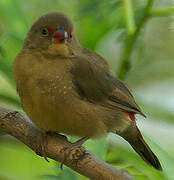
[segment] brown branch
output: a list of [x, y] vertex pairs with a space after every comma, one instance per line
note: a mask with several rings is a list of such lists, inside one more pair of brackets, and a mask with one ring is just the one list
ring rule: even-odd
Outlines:
[[[125, 171], [117, 169], [109, 165], [103, 161], [99, 159], [93, 154], [88, 151], [84, 147], [73, 150], [67, 158], [64, 164], [83, 175], [93, 180], [132, 180], [129, 174]], [[43, 136], [43, 133], [39, 130], [29, 121], [28, 121], [27, 117], [18, 112], [11, 111], [4, 108], [0, 108], [0, 129], [9, 134], [15, 137], [26, 145], [38, 154], [42, 154], [42, 149], [40, 143]], [[53, 136], [48, 136], [47, 141], [47, 146], [45, 150], [48, 157], [55, 160], [60, 162], [64, 157], [64, 153], [65, 153], [64, 149], [68, 147], [71, 143], [67, 141], [66, 137], [59, 135]]]

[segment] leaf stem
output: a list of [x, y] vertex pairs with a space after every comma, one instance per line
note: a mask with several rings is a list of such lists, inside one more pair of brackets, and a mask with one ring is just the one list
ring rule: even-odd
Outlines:
[[137, 26], [137, 27], [134, 33], [130, 35], [129, 33], [125, 41], [124, 47], [125, 46], [122, 52], [122, 54], [120, 60], [120, 64], [118, 70], [117, 77], [121, 79], [125, 79], [127, 74], [131, 67], [131, 63], [130, 61], [131, 55], [133, 51], [134, 46], [141, 31], [145, 23], [149, 17], [149, 13], [151, 9], [153, 2], [153, 0], [148, 0], [144, 10], [144, 14], [142, 18]]
[[167, 16], [174, 15], [174, 8], [167, 8], [163, 9], [152, 9], [149, 13], [150, 16], [155, 17]]
[[124, 6], [125, 16], [127, 31], [129, 35], [133, 34], [134, 33], [136, 29], [135, 18], [133, 8], [132, 0], [123, 0]]
[[3, 93], [0, 93], [0, 100], [2, 100], [10, 104], [17, 106], [17, 107], [21, 107], [19, 100], [20, 99], [18, 99], [15, 97], [14, 97], [11, 95]]

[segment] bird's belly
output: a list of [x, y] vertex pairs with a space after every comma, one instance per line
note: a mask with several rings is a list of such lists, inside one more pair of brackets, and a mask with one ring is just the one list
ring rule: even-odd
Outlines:
[[90, 137], [98, 137], [103, 135], [107, 133], [106, 127], [99, 114], [100, 114], [95, 105], [92, 109], [87, 103], [73, 97], [73, 94], [68, 93], [59, 95], [57, 93], [55, 96], [51, 95], [43, 95], [39, 93], [34, 94], [32, 90], [32, 96], [25, 96], [22, 100], [23, 107], [27, 114], [33, 122], [37, 127], [44, 131], [53, 131], [59, 133], [63, 133], [74, 136], [83, 137], [87, 136]]
[[73, 88], [72, 83], [65, 74], [62, 78], [57, 81], [53, 78], [45, 79], [47, 78], [34, 78], [27, 81], [23, 81], [19, 86], [19, 92], [21, 99], [22, 104], [25, 111], [29, 117], [37, 127], [44, 131], [53, 131], [59, 133], [64, 133], [69, 135], [82, 137], [86, 136], [96, 138], [105, 134], [109, 131], [114, 131], [118, 129], [123, 129], [126, 127], [122, 127], [122, 122], [120, 117], [123, 113], [112, 110], [99, 105], [88, 102], [84, 100], [80, 99]]

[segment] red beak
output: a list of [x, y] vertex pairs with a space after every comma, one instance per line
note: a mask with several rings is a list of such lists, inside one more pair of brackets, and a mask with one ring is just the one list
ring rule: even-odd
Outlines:
[[63, 30], [58, 30], [54, 32], [52, 40], [53, 43], [64, 42], [66, 42], [66, 36], [67, 32]]

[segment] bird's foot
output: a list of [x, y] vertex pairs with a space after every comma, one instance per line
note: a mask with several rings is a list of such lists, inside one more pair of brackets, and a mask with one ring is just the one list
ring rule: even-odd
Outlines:
[[46, 148], [48, 144], [48, 137], [51, 136], [59, 136], [60, 137], [61, 135], [62, 138], [66, 138], [67, 140], [66, 136], [59, 134], [55, 133], [57, 132], [48, 131], [44, 133], [41, 140], [41, 154], [39, 153], [40, 154], [36, 153], [39, 155], [43, 157], [44, 157], [44, 158], [48, 163], [49, 161], [47, 157], [46, 150]]
[[78, 160], [82, 157], [83, 157], [85, 153], [83, 152], [85, 151], [82, 151], [81, 147], [89, 138], [87, 137], [83, 137], [85, 138], [82, 138], [79, 140], [73, 143], [64, 149], [63, 148], [64, 152], [64, 157], [62, 161], [61, 160], [60, 168], [63, 169], [63, 165], [64, 163], [67, 159], [67, 157], [71, 155], [73, 160]]
[[47, 157], [46, 150], [46, 149], [48, 142], [48, 135], [49, 137], [51, 132], [47, 131], [49, 132], [45, 132], [42, 137], [41, 142], [41, 153], [44, 158], [48, 163], [49, 161]]

